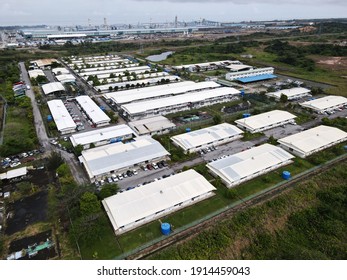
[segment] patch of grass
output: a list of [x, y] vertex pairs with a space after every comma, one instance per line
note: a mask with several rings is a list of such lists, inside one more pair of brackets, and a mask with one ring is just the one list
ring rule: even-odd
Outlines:
[[113, 259], [115, 256], [120, 255], [122, 251], [117, 242], [113, 229], [111, 225], [108, 221], [108, 217], [106, 217], [106, 213], [103, 219], [103, 223], [100, 224], [101, 230], [101, 235], [100, 233], [101, 238], [94, 242], [85, 242], [87, 243], [81, 242], [79, 243], [82, 256], [83, 259]]

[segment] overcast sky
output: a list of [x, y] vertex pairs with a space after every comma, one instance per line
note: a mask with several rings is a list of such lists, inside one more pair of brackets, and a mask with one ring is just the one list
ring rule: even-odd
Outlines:
[[88, 17], [93, 25], [103, 24], [103, 17], [107, 18], [108, 24], [124, 23], [131, 24], [154, 22], [173, 22], [176, 15], [179, 21], [199, 20], [204, 18], [210, 20], [234, 22], [256, 20], [315, 18], [328, 18], [347, 17], [347, 0], [225, 0], [101, 0], [0, 0], [0, 25], [31, 25], [36, 24], [63, 25], [88, 24]]

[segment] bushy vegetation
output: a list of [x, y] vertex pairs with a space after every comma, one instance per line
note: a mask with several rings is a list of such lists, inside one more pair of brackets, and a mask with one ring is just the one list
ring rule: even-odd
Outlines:
[[298, 48], [289, 44], [288, 42], [283, 42], [279, 40], [273, 40], [264, 50], [267, 52], [272, 53], [277, 55], [277, 61], [280, 62], [294, 66], [302, 68], [304, 68], [309, 71], [313, 71], [314, 69], [314, 61], [310, 59], [305, 56], [306, 54], [305, 50], [302, 48]]

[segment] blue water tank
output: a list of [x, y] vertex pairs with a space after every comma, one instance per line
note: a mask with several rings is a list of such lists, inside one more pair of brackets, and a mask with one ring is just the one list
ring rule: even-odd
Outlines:
[[343, 149], [347, 150], [347, 145], [343, 147], [345, 148]]
[[161, 231], [163, 235], [169, 235], [171, 231], [171, 225], [168, 223], [162, 223], [161, 226]]
[[47, 121], [52, 121], [53, 119], [51, 115], [48, 115], [47, 117]]
[[245, 95], [245, 91], [244, 90], [240, 90], [240, 93], [242, 97]]
[[288, 180], [291, 178], [291, 173], [288, 171], [283, 171], [282, 176], [283, 179]]
[[243, 118], [246, 118], [251, 116], [251, 114], [249, 113], [244, 113], [243, 116]]
[[186, 128], [186, 132], [191, 132], [191, 128]]

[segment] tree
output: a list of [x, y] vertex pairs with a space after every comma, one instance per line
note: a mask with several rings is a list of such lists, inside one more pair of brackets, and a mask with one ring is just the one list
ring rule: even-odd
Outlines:
[[78, 144], [80, 145], [78, 145], [74, 148], [74, 152], [76, 156], [80, 156], [83, 150], [84, 149], [82, 145]]
[[287, 95], [281, 94], [280, 98], [280, 102], [285, 103], [289, 100], [288, 99]]
[[222, 118], [220, 114], [217, 114], [213, 116], [213, 121], [215, 125], [220, 124], [222, 122]]
[[118, 192], [119, 188], [117, 184], [108, 184], [104, 185], [98, 195], [99, 199], [102, 200], [106, 198], [116, 194]]
[[48, 158], [47, 169], [51, 171], [56, 170], [59, 166], [63, 164], [64, 162], [62, 158], [60, 153], [54, 152], [52, 152], [50, 156]]
[[100, 212], [101, 210], [101, 206], [99, 200], [98, 200], [96, 195], [90, 192], [86, 192], [81, 196], [80, 203], [80, 212], [82, 216], [87, 216], [92, 214], [96, 214]]

